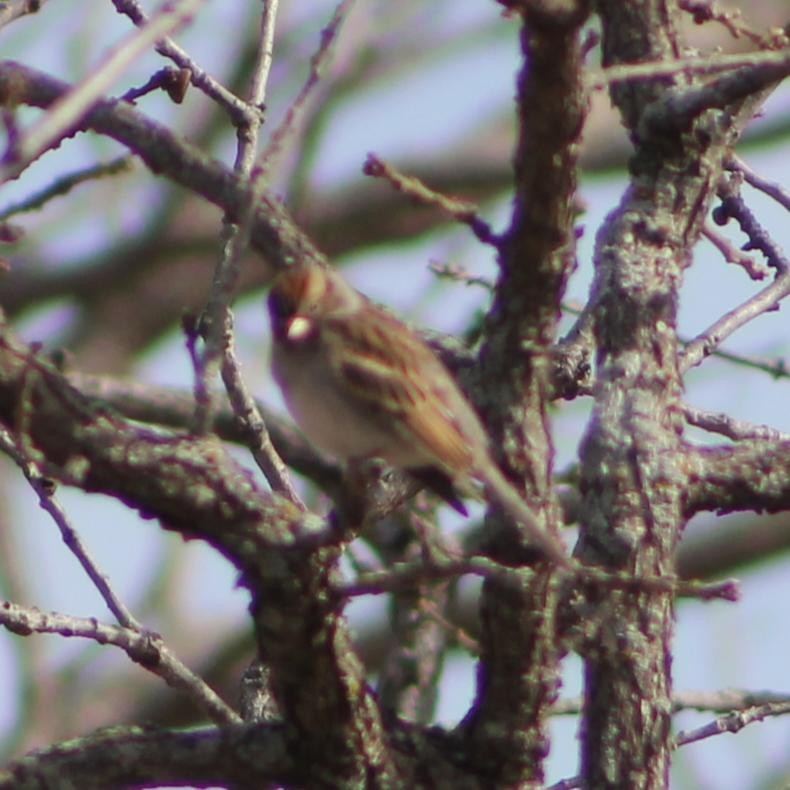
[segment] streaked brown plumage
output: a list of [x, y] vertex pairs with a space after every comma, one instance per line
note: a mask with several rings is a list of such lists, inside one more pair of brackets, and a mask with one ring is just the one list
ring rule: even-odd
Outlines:
[[544, 553], [558, 564], [569, 564], [560, 541], [539, 528], [535, 516], [494, 463], [482, 424], [444, 364], [414, 332], [348, 285], [338, 273], [321, 267], [301, 265], [289, 268], [277, 276], [268, 300], [273, 336], [273, 372], [291, 412], [313, 445], [342, 461], [378, 457], [413, 474], [434, 489], [460, 511], [465, 512], [456, 492], [469, 492], [472, 479], [481, 481], [491, 497], [525, 528]]

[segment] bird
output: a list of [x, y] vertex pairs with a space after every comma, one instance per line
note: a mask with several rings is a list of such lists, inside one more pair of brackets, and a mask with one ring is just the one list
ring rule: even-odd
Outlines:
[[319, 263], [295, 263], [282, 269], [274, 279], [267, 301], [272, 333], [272, 373], [283, 394], [288, 409], [310, 443], [320, 451], [344, 464], [376, 458], [411, 474], [463, 514], [467, 514], [460, 497], [473, 491], [475, 481], [481, 484], [487, 496], [519, 523], [544, 556], [560, 566], [571, 566], [561, 540], [540, 527], [535, 514], [498, 467], [492, 455], [490, 441], [478, 415], [443, 362], [415, 331], [350, 285], [335, 269]]

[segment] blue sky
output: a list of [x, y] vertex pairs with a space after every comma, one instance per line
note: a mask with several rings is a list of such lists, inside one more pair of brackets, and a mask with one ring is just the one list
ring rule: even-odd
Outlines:
[[[502, 21], [503, 31], [462, 52], [450, 63], [440, 61], [382, 81], [341, 106], [320, 148], [313, 177], [324, 186], [356, 179], [369, 149], [394, 162], [427, 157], [447, 147], [476, 120], [508, 110], [517, 63], [516, 24]], [[736, 604], [684, 602], [679, 606], [674, 669], [677, 690], [712, 690], [729, 687], [790, 692], [786, 668], [790, 634], [784, 626], [790, 583], [784, 557], [743, 574], [743, 600]], [[452, 260], [479, 274], [494, 276], [492, 255], [461, 226], [442, 229], [405, 245], [380, 248], [349, 261], [349, 278], [371, 296], [434, 327], [458, 331], [487, 298], [484, 289], [453, 285], [436, 286], [426, 264], [431, 260]], [[133, 609], [151, 583], [152, 558], [175, 539], [111, 500], [61, 488], [59, 496], [97, 558]], [[772, 766], [786, 766], [790, 721], [780, 719], [753, 726], [736, 736], [720, 736], [681, 750], [673, 770], [673, 786], [741, 790]], [[11, 27], [0, 37], [5, 52], [43, 70], [66, 75], [85, 73], [128, 29], [106, 4], [95, 4], [84, 17], [48, 3], [39, 14], [73, 21], [44, 40], [36, 17]], [[18, 536], [22, 555], [41, 557], [33, 587], [36, 599], [22, 602], [75, 614], [108, 618], [101, 603], [28, 490], [11, 474], [3, 477], [14, 518], [26, 527]], [[790, 431], [790, 381], [711, 360], [688, 375], [686, 399], [694, 405]], [[680, 331], [690, 338], [759, 288], [739, 269], [724, 263], [708, 242], [701, 242], [682, 289]], [[195, 542], [179, 544], [174, 550], [188, 554], [182, 596], [229, 634], [244, 626], [247, 602], [226, 562]], [[138, 223], [144, 188], [134, 187], [115, 208], [115, 222], [56, 227], [40, 250], [55, 262], [63, 249], [71, 261], [101, 246], [108, 235], [132, 231]], [[582, 178], [581, 193], [588, 207], [579, 248], [580, 267], [569, 283], [568, 299], [584, 302], [592, 275], [593, 244], [597, 227], [617, 203], [624, 187], [622, 174]], [[247, 379], [262, 398], [280, 404], [267, 372], [267, 337], [260, 293], [240, 301], [237, 320], [239, 352]], [[218, 71], [233, 54], [232, 37], [206, 37], [205, 30], [234, 29], [229, 15], [247, 13], [242, 4], [209, 3], [205, 11], [213, 20], [179, 37], [208, 69]], [[762, 316], [727, 340], [726, 349], [771, 358], [790, 356], [790, 326], [785, 309]], [[47, 184], [55, 171], [68, 170], [114, 148], [82, 137], [46, 156], [24, 179], [2, 192], [0, 206], [17, 199], [35, 183]], [[191, 387], [191, 368], [180, 335], [175, 332], [146, 355], [136, 370], [139, 378], [180, 387]], [[453, 657], [446, 678], [438, 717], [450, 725], [463, 715], [471, 697], [472, 669], [469, 660]], [[555, 420], [559, 468], [573, 460], [589, 410], [589, 403], [558, 404]], [[0, 632], [0, 736], [14, 719], [17, 696], [13, 640], [19, 638]], [[551, 782], [576, 772], [576, 722], [570, 718], [555, 724], [556, 742], [549, 762]], [[743, 153], [752, 168], [789, 187], [790, 168], [786, 144]], [[438, 4], [446, 24], [459, 27], [491, 24], [498, 11], [494, 4]], [[790, 232], [785, 213], [763, 195], [749, 194], [750, 205], [785, 251], [790, 248]], [[47, 638], [47, 664], [54, 668], [80, 654], [83, 644], [58, 638]], [[152, 96], [139, 109], [167, 120], [181, 121], [178, 108]], [[31, 316], [24, 324], [29, 339], [44, 338], [56, 313]], [[366, 617], [381, 616], [382, 604], [363, 601], [350, 608], [352, 618], [361, 628]], [[507, 221], [508, 200], [506, 196], [483, 209], [485, 216], [499, 228]], [[159, 60], [153, 56], [135, 64], [122, 84], [140, 83]], [[576, 695], [580, 689], [579, 662], [572, 658], [566, 664], [565, 692]], [[677, 723], [686, 729], [711, 719], [711, 714], [682, 714]], [[766, 115], [790, 102], [787, 88], [773, 96]], [[31, 234], [53, 222], [52, 215], [30, 218]], [[364, 5], [348, 25], [372, 24]], [[283, 107], [287, 96], [275, 96], [272, 107]], [[304, 25], [316, 32], [320, 24], [307, 18]], [[197, 618], [178, 627], [199, 629]], [[94, 27], [95, 37], [83, 35], [86, 23]], [[83, 50], [75, 42], [94, 41]], [[107, 37], [108, 26], [118, 34]]]

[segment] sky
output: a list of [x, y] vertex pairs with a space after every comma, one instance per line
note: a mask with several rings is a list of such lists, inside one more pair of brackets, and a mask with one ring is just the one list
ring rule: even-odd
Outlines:
[[[518, 55], [514, 24], [509, 35], [485, 37], [450, 63], [440, 61], [376, 83], [375, 88], [345, 102], [331, 123], [316, 159], [315, 178], [321, 185], [349, 182], [356, 178], [369, 149], [392, 161], [423, 158], [451, 143], [460, 128], [468, 128], [473, 119], [502, 111], [511, 100]], [[732, 687], [790, 693], [786, 658], [790, 653], [790, 629], [783, 628], [790, 585], [784, 557], [750, 570], [741, 576], [742, 598], [739, 604], [682, 602], [678, 608], [674, 677], [677, 690], [711, 690]], [[426, 265], [429, 260], [452, 260], [475, 273], [493, 277], [494, 265], [488, 250], [474, 242], [466, 229], [453, 227], [434, 232], [407, 245], [382, 247], [347, 262], [349, 280], [374, 298], [435, 328], [457, 332], [487, 299], [485, 289], [451, 285], [440, 291]], [[144, 522], [114, 501], [62, 488], [58, 495], [102, 566], [133, 608], [152, 582], [151, 557], [161, 550], [163, 537], [155, 524]], [[673, 787], [742, 790], [772, 768], [786, 767], [790, 744], [790, 721], [786, 718], [753, 725], [735, 736], [723, 735], [680, 750], [673, 768]], [[8, 54], [52, 73], [85, 73], [127, 30], [107, 4], [96, 4], [90, 15], [57, 12], [73, 28], [52, 26], [51, 38], [43, 40], [35, 18], [0, 34], [0, 44]], [[72, 558], [54, 537], [54, 528], [24, 485], [17, 484], [8, 496], [13, 513], [26, 528], [19, 536], [25, 554], [45, 543], [53, 547], [42, 558], [31, 604], [79, 615], [110, 617]], [[765, 374], [713, 360], [687, 375], [686, 398], [690, 404], [790, 431], [790, 380], [770, 380]], [[701, 242], [683, 286], [680, 309], [680, 334], [691, 338], [759, 288], [736, 267], [726, 265], [708, 243]], [[227, 634], [245, 625], [247, 601], [227, 563], [193, 541], [177, 548], [188, 554], [191, 583], [184, 596], [193, 596], [201, 614], [221, 623]], [[580, 192], [587, 206], [579, 248], [579, 268], [569, 283], [568, 300], [585, 302], [591, 280], [595, 232], [607, 214], [616, 207], [625, 186], [622, 173], [582, 178]], [[237, 318], [239, 353], [245, 374], [258, 394], [274, 405], [282, 405], [267, 373], [268, 340], [260, 293], [239, 301]], [[790, 357], [790, 326], [786, 308], [756, 319], [725, 342], [728, 350], [768, 358]], [[233, 51], [230, 37], [205, 38], [205, 29], [232, 29], [236, 13], [240, 24], [245, 5], [214, 2], [205, 5], [212, 22], [179, 38], [208, 70], [220, 70]], [[181, 336], [175, 332], [144, 357], [135, 372], [142, 380], [189, 388], [192, 374]], [[67, 246], [72, 259], [101, 245], [106, 234], [136, 227], [135, 193], [118, 206], [117, 226], [63, 228], [49, 244]], [[452, 657], [442, 691], [438, 720], [451, 726], [465, 714], [473, 692], [473, 666], [467, 658]], [[34, 182], [49, 183], [53, 169], [70, 169], [80, 156], [95, 157], [96, 148], [81, 139], [42, 160], [24, 181], [0, 193], [0, 207], [19, 198]], [[555, 418], [558, 469], [573, 461], [589, 414], [589, 401], [558, 405]], [[548, 762], [550, 782], [577, 772], [576, 720], [568, 717], [553, 724], [555, 744]], [[14, 719], [18, 688], [14, 671], [14, 637], [0, 632], [0, 737]], [[743, 156], [752, 168], [789, 188], [790, 162], [785, 145], [748, 150]], [[786, 251], [790, 246], [790, 231], [785, 212], [761, 194], [750, 194], [749, 204]], [[489, 25], [492, 4], [439, 4], [438, 12], [450, 26]], [[362, 629], [367, 618], [383, 616], [383, 602], [363, 600], [348, 608], [353, 625]], [[52, 639], [49, 660], [53, 668], [73, 658], [83, 647], [75, 641]], [[566, 660], [563, 695], [580, 694], [580, 661]], [[484, 217], [501, 229], [507, 220], [509, 203], [506, 196], [484, 208]], [[37, 340], [51, 325], [51, 314], [32, 317], [23, 325], [26, 337]], [[144, 108], [146, 112], [178, 121], [178, 109], [154, 97]], [[137, 62], [120, 83], [139, 82], [157, 58]], [[675, 726], [689, 729], [711, 720], [712, 714], [678, 715]], [[370, 25], [373, 8], [360, 3], [349, 25]], [[790, 104], [790, 91], [783, 89], [771, 101], [768, 110]], [[283, 13], [298, 15], [307, 7], [294, 4]], [[308, 30], [316, 23], [305, 13], [302, 22]], [[84, 36], [86, 23], [95, 27], [96, 36]], [[105, 35], [108, 25], [118, 32], [111, 40]], [[690, 431], [695, 442], [711, 438]], [[116, 551], [122, 533], [126, 551]], [[80, 49], [76, 41], [94, 42]]]

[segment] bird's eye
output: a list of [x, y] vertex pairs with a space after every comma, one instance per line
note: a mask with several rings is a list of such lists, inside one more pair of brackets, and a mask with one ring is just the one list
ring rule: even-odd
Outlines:
[[314, 305], [298, 303], [292, 298], [290, 293], [284, 292], [280, 288], [275, 288], [269, 293], [268, 304], [272, 328], [274, 337], [293, 346], [302, 345], [310, 342], [316, 337], [317, 329], [315, 322], [309, 316]]
[[285, 333], [288, 340], [295, 344], [301, 343], [310, 340], [314, 337], [316, 330], [314, 322], [308, 318], [301, 316], [296, 316], [287, 322], [286, 333]]

